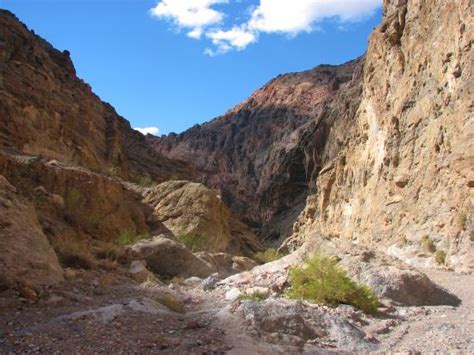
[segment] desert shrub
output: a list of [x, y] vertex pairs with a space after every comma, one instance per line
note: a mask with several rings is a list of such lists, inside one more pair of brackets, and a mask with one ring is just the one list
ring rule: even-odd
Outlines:
[[273, 248], [269, 248], [264, 251], [258, 252], [257, 252], [253, 255], [253, 259], [262, 264], [274, 261], [282, 257], [283, 256], [277, 249]]
[[372, 289], [365, 285], [358, 284], [350, 279], [334, 258], [315, 255], [309, 258], [301, 268], [294, 268], [290, 270], [290, 287], [285, 294], [292, 299], [303, 299], [330, 306], [336, 306], [339, 304], [349, 304], [367, 313], [373, 314], [377, 312], [379, 301]]
[[86, 243], [86, 241], [77, 239], [72, 237], [60, 237], [54, 239], [51, 244], [57, 255], [60, 263], [64, 267], [78, 268], [85, 269], [93, 269], [97, 266], [94, 258], [91, 252]]
[[260, 292], [254, 292], [256, 293], [248, 294], [241, 294], [238, 298], [238, 300], [242, 301], [247, 300], [258, 302], [260, 302], [266, 300], [268, 297], [268, 295]]
[[446, 259], [446, 252], [442, 250], [437, 250], [435, 254], [435, 261], [440, 265], [445, 265]]
[[138, 185], [142, 186], [143, 187], [148, 187], [152, 186], [155, 182], [154, 181], [150, 176], [146, 175], [134, 175], [131, 180]]
[[123, 247], [134, 243], [140, 240], [149, 238], [149, 234], [145, 233], [138, 233], [133, 230], [126, 230], [122, 232], [121, 232], [119, 236], [114, 240], [114, 244], [119, 247]]
[[120, 255], [120, 247], [118, 247], [116, 243], [111, 242], [107, 242], [101, 244], [95, 248], [94, 253], [95, 257], [102, 260], [106, 260], [117, 261]]
[[205, 237], [184, 233], [182, 233], [176, 237], [178, 241], [185, 245], [185, 246], [193, 252], [204, 251], [209, 249], [208, 241], [204, 238]]
[[471, 230], [470, 233], [470, 241], [473, 242], [474, 242], [474, 230]]
[[423, 249], [425, 252], [434, 253], [436, 250], [436, 248], [432, 240], [426, 235], [422, 237], [421, 241], [421, 245]]

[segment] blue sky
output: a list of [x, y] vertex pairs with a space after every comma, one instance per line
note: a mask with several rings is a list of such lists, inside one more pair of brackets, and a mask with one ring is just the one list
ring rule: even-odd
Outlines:
[[338, 64], [356, 58], [365, 52], [369, 34], [381, 19], [380, 0], [125, 0], [0, 0], [0, 7], [12, 11], [30, 28], [61, 50], [68, 49], [75, 64], [78, 75], [91, 85], [95, 93], [114, 106], [121, 115], [130, 120], [133, 127], [159, 127], [160, 134], [179, 132], [220, 115], [249, 96], [254, 91], [278, 74], [308, 69], [320, 64]]

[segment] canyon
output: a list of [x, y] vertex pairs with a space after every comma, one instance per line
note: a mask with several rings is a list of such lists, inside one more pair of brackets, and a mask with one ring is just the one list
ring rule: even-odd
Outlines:
[[[346, 351], [474, 351], [472, 293], [474, 262], [473, 190], [474, 186], [474, 125], [472, 83], [473, 8], [471, 1], [385, 0], [383, 22], [372, 32], [366, 55], [341, 65], [321, 65], [303, 72], [280, 75], [221, 116], [179, 134], [157, 137], [138, 133], [77, 76], [68, 51], [58, 51], [20, 22], [11, 12], [0, 10], [0, 310], [0, 352], [102, 351], [167, 352], [292, 353]], [[380, 314], [372, 316], [344, 303], [336, 308], [285, 298], [292, 268], [303, 265], [315, 252], [333, 257], [351, 280], [370, 286], [380, 301]], [[272, 246], [279, 259], [265, 263], [256, 257]], [[72, 336], [75, 332], [89, 341], [84, 343]], [[264, 301], [252, 299], [253, 294], [264, 295]]]

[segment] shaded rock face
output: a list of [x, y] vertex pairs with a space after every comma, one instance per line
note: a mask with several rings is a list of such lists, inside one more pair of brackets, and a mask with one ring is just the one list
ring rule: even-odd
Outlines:
[[434, 250], [447, 253], [446, 262], [461, 271], [474, 267], [472, 247], [472, 185], [474, 162], [474, 116], [472, 110], [472, 44], [473, 34], [472, 5], [469, 0], [451, 1], [384, 1], [384, 22], [372, 34], [365, 62], [362, 99], [350, 134], [351, 138], [335, 158], [323, 168], [317, 180], [317, 188], [311, 190], [312, 196], [295, 226], [295, 240], [300, 242], [311, 237], [314, 230], [328, 236], [337, 236], [384, 249], [413, 264], [428, 267], [436, 266]]
[[[280, 241], [290, 234], [293, 221], [304, 206], [305, 199], [322, 165], [337, 153], [346, 140], [358, 104], [363, 60], [359, 59], [341, 66], [321, 66], [309, 71], [280, 76], [256, 92], [246, 101], [214, 120], [201, 126], [196, 126], [179, 135], [173, 134], [163, 138], [148, 137], [149, 141], [158, 152], [173, 159], [183, 160], [192, 163], [201, 174], [200, 179], [207, 186], [219, 191], [223, 199], [246, 223], [258, 230], [262, 237], [275, 241]], [[336, 131], [335, 126], [342, 128]]]
[[41, 228], [34, 206], [19, 195], [16, 189], [4, 176], [0, 174], [0, 290], [11, 287], [51, 285], [63, 280], [63, 271], [53, 250]]
[[243, 223], [239, 222], [224, 204], [216, 193], [201, 184], [187, 181], [168, 181], [149, 189], [145, 194], [144, 202], [153, 206], [155, 219], [162, 223], [176, 237], [186, 237], [192, 245], [196, 245], [196, 249], [216, 252], [221, 251], [249, 254], [261, 249], [260, 244], [254, 234]]
[[5, 147], [33, 155], [42, 155], [52, 158], [72, 162], [100, 172], [136, 179], [146, 176], [161, 182], [171, 176], [189, 177], [189, 172], [186, 166], [179, 162], [173, 162], [157, 154], [145, 143], [145, 137], [131, 128], [129, 122], [117, 114], [112, 106], [101, 101], [91, 90], [90, 86], [77, 77], [73, 64], [67, 51], [61, 52], [55, 49], [48, 43], [28, 30], [14, 15], [4, 10], [0, 10], [0, 147]]

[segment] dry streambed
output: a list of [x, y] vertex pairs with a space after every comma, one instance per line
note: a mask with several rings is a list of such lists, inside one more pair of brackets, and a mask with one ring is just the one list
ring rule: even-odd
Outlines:
[[370, 317], [348, 305], [333, 308], [285, 299], [269, 288], [270, 297], [262, 301], [243, 301], [236, 299], [237, 294], [256, 287], [264, 291], [265, 286], [254, 286], [266, 280], [276, 284], [281, 276], [265, 272], [240, 274], [214, 283], [196, 278], [189, 279], [180, 285], [169, 286], [155, 282], [137, 283], [125, 275], [84, 271], [77, 273], [74, 279], [57, 288], [46, 289], [38, 301], [28, 301], [10, 290], [1, 294], [0, 347], [1, 353], [15, 352], [44, 353], [75, 351], [85, 353], [93, 352], [188, 353], [273, 353], [331, 351], [341, 350], [370, 352], [383, 350], [400, 351], [474, 351], [474, 326], [473, 275], [462, 275], [444, 271], [429, 271], [429, 276], [439, 284], [458, 296], [461, 301], [460, 306], [436, 306], [386, 307], [378, 317]]

